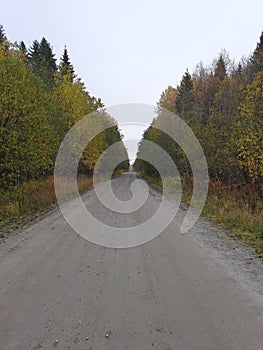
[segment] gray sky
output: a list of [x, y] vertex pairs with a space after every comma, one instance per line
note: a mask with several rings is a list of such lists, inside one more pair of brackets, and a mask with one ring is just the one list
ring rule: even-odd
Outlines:
[[231, 57], [237, 59], [252, 52], [263, 28], [262, 16], [263, 0], [223, 0], [214, 2], [210, 0], [135, 0], [131, 1], [119, 0], [77, 0], [73, 1], [45, 0], [10, 0], [2, 2], [0, 22], [4, 25], [10, 41], [23, 40], [29, 46], [35, 38], [39, 40], [44, 36], [50, 41], [59, 58], [66, 43], [71, 59], [76, 71], [82, 78], [91, 94], [101, 97], [106, 106], [128, 102], [138, 102], [155, 104], [161, 93], [169, 85], [177, 85], [187, 66], [191, 72], [199, 61], [209, 64], [223, 47], [230, 52]]
[[[169, 85], [176, 86], [187, 68], [192, 72], [196, 64], [201, 60], [206, 64], [210, 64], [222, 48], [230, 52], [230, 57], [238, 61], [242, 56], [250, 54], [254, 49], [263, 29], [262, 15], [263, 11], [263, 0], [223, 0], [219, 1], [203, 0], [135, 0], [131, 1], [119, 0], [60, 0], [9, 0], [2, 2], [0, 23], [4, 25], [8, 38], [12, 41], [24, 40], [27, 46], [31, 45], [34, 39], [40, 40], [44, 35], [51, 44], [58, 58], [60, 57], [66, 44], [76, 72], [83, 80], [91, 94], [101, 98], [106, 106], [133, 102], [155, 105], [162, 91]], [[126, 127], [122, 129], [127, 139], [133, 138], [140, 139], [142, 127], [130, 129]], [[131, 156], [136, 150], [129, 150]]]

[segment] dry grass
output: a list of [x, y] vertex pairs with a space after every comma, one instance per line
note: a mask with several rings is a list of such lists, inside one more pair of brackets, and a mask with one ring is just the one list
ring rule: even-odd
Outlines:
[[241, 238], [244, 242], [254, 246], [258, 254], [263, 258], [263, 202], [259, 199], [255, 200], [256, 204], [252, 212], [250, 206], [252, 189], [250, 192], [247, 187], [241, 189], [233, 186], [224, 186], [219, 182], [211, 182], [209, 188], [209, 192], [203, 214], [216, 223], [222, 224], [224, 228], [229, 229], [232, 237]]
[[[24, 224], [33, 218], [36, 214], [47, 211], [55, 205], [57, 201], [54, 188], [54, 179], [52, 175], [48, 178], [35, 181], [31, 181], [12, 188], [7, 192], [0, 191], [0, 230], [3, 236], [5, 231], [10, 231], [14, 228]], [[83, 192], [92, 187], [93, 181], [92, 177], [80, 176], [78, 180], [78, 184], [79, 192]], [[72, 182], [65, 179], [59, 179], [59, 185], [63, 191], [63, 188], [67, 194], [66, 199], [76, 194], [72, 191]]]
[[[256, 197], [249, 185], [241, 187], [231, 186], [223, 186], [221, 182], [217, 181], [210, 182], [208, 196], [203, 211], [203, 215], [209, 218], [213, 223], [218, 224], [227, 229], [231, 237], [240, 239], [244, 242], [255, 247], [256, 251], [260, 257], [263, 257], [263, 204], [261, 200], [256, 198]], [[187, 177], [182, 179], [182, 201], [189, 205], [192, 195], [192, 179]], [[162, 189], [161, 179], [157, 178], [153, 178], [148, 176], [142, 176], [155, 187], [160, 190]], [[170, 184], [170, 194], [176, 193], [176, 187], [178, 183], [177, 179], [169, 178], [165, 180]], [[255, 203], [255, 207], [251, 212], [251, 200], [253, 196], [255, 196], [253, 202]]]

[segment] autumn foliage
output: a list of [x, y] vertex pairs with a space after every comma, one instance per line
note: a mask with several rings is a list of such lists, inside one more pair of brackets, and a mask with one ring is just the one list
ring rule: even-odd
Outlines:
[[[176, 163], [181, 175], [192, 176], [187, 160], [179, 146], [166, 135], [153, 127], [158, 124], [166, 125], [169, 121], [163, 109], [167, 109], [182, 118], [192, 129], [199, 140], [204, 151], [208, 165], [211, 182], [219, 182], [224, 186], [233, 186], [237, 188], [249, 190], [253, 195], [247, 196], [249, 209], [253, 213], [258, 203], [262, 203], [263, 195], [262, 191], [263, 175], [263, 33], [252, 55], [236, 64], [230, 60], [228, 55], [225, 51], [221, 52], [211, 65], [207, 67], [200, 61], [192, 75], [187, 70], [183, 76], [180, 84], [176, 87], [169, 86], [162, 94], [157, 104], [157, 118], [145, 132], [139, 148], [138, 155], [145, 139], [155, 142], [165, 149]], [[150, 176], [159, 176], [147, 162], [142, 161], [138, 157], [134, 165], [135, 169], [141, 171]]]

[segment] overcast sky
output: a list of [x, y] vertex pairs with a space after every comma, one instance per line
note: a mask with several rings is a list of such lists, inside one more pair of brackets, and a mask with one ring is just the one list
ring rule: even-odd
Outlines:
[[[12, 41], [24, 41], [28, 47], [35, 39], [40, 40], [44, 35], [51, 44], [59, 59], [66, 44], [76, 72], [83, 80], [91, 94], [102, 98], [103, 103], [107, 106], [131, 102], [155, 105], [162, 91], [169, 85], [176, 86], [187, 68], [192, 72], [196, 64], [201, 61], [209, 65], [222, 49], [229, 51], [230, 57], [238, 61], [242, 56], [250, 54], [254, 49], [263, 29], [263, 0], [223, 0], [219, 1], [203, 0], [85, 0], [44, 0], [10, 0], [1, 2], [1, 12], [0, 23], [4, 25], [8, 38]], [[133, 128], [129, 133], [127, 127], [122, 129], [128, 138], [140, 138], [142, 127], [135, 133]]]
[[247, 55], [254, 49], [263, 28], [263, 0], [223, 0], [219, 1], [203, 0], [136, 0], [131, 1], [121, 0], [62, 0], [10, 0], [1, 2], [1, 14], [0, 21], [4, 26], [9, 39], [13, 41], [24, 41], [29, 46], [35, 38], [39, 40], [44, 36], [50, 41], [58, 58], [60, 57], [66, 43], [71, 59], [76, 71], [84, 81], [91, 94], [101, 98], [106, 106], [128, 102], [139, 102], [155, 104], [163, 90], [169, 85], [177, 85], [187, 66], [191, 72], [200, 60], [208, 64], [218, 53], [223, 48], [229, 51], [232, 58], [239, 59], [242, 55]]

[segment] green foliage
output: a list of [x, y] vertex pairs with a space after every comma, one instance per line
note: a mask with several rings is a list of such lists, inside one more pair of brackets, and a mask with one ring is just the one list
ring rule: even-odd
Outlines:
[[[7, 40], [2, 25], [0, 31], [1, 40], [0, 47], [0, 170], [1, 196], [5, 197], [5, 193], [12, 192], [17, 193], [16, 188], [22, 188], [24, 183], [46, 177], [52, 174], [56, 155], [60, 144], [71, 127], [87, 115], [87, 128], [79, 131], [80, 143], [75, 143], [72, 147], [73, 152], [79, 148], [81, 143], [81, 136], [85, 133], [97, 130], [102, 131], [104, 124], [112, 127], [102, 132], [98, 132], [98, 136], [92, 140], [81, 156], [79, 167], [80, 172], [87, 174], [92, 174], [97, 161], [106, 148], [115, 142], [119, 142], [118, 154], [124, 153], [127, 157], [127, 152], [123, 144], [116, 122], [102, 110], [96, 114], [93, 113], [103, 107], [102, 101], [90, 95], [81, 81], [75, 74], [66, 49], [64, 51], [58, 71], [55, 56], [49, 43], [44, 37], [39, 44], [36, 39], [28, 51], [23, 41], [19, 44], [12, 44]], [[125, 160], [117, 169], [128, 169], [129, 163]]]
[[263, 33], [262, 31], [259, 42], [258, 41], [257, 46], [251, 58], [251, 69], [253, 72], [254, 76], [258, 73], [263, 70]]
[[27, 54], [27, 49], [25, 44], [24, 41], [21, 41], [19, 46], [20, 50], [24, 53], [25, 57]]
[[7, 187], [11, 184], [17, 184], [21, 183], [27, 179], [37, 178], [44, 175], [50, 171], [52, 167], [54, 154], [58, 146], [57, 142], [57, 138], [49, 122], [45, 107], [46, 97], [45, 89], [41, 81], [32, 74], [23, 61], [11, 55], [7, 56], [0, 56], [0, 88], [1, 94], [0, 109], [0, 178], [2, 186]]
[[215, 73], [214, 72], [215, 77], [219, 79], [221, 81], [223, 81], [227, 74], [226, 73], [226, 65], [222, 53], [219, 57], [218, 61], [216, 62]]
[[258, 181], [262, 181], [263, 177], [263, 70], [262, 72], [257, 73], [253, 82], [245, 88], [244, 94], [244, 98], [240, 104], [239, 108], [240, 114], [235, 124], [235, 135], [234, 142], [238, 152], [238, 161], [240, 166], [244, 171], [249, 179], [253, 182]]
[[178, 92], [176, 99], [176, 109], [181, 118], [187, 118], [191, 112], [193, 108], [194, 104], [193, 82], [192, 78], [187, 69], [182, 79], [180, 86], [177, 88]]
[[57, 70], [56, 61], [55, 56], [50, 45], [44, 37], [43, 37], [40, 43], [36, 40], [34, 41], [32, 46], [28, 52], [28, 57], [29, 65], [33, 73], [44, 81], [45, 84], [49, 87], [53, 85], [54, 81], [54, 75]]
[[59, 68], [59, 73], [63, 76], [67, 75], [71, 83], [73, 83], [74, 78], [76, 77], [73, 66], [70, 62], [70, 61], [67, 49], [65, 46], [63, 54], [60, 61]]

